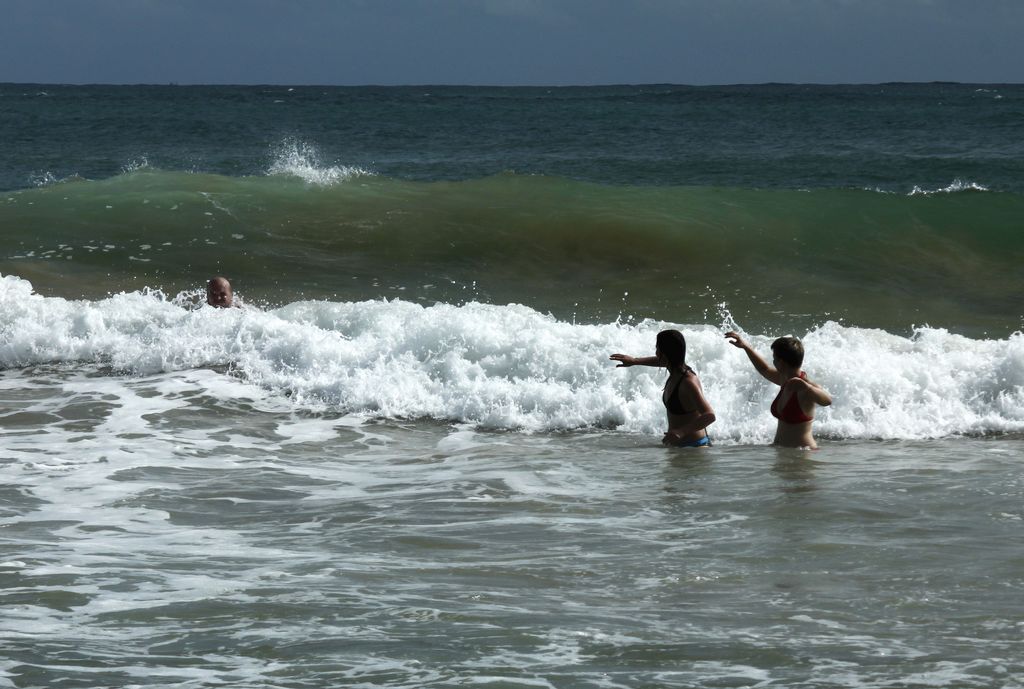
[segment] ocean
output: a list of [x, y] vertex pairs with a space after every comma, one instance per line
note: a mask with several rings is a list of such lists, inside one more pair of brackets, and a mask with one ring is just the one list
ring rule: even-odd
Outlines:
[[[494, 689], [683, 687], [1024, 688], [1024, 308], [1024, 85], [939, 84], [567, 87], [0, 86], [0, 687], [490, 687]], [[798, 335], [807, 347], [804, 367], [835, 399], [816, 418], [817, 452], [772, 447], [774, 390], [723, 337], [737, 329], [764, 354], [778, 335]], [[615, 367], [609, 354], [651, 355], [657, 331], [678, 327], [716, 415], [710, 449], [664, 448], [663, 370]], [[230, 278], [242, 308], [217, 311], [203, 304], [204, 283], [215, 274]]]

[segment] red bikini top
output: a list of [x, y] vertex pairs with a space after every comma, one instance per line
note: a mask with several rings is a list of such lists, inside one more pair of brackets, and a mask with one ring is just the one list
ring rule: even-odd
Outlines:
[[[772, 415], [781, 421], [790, 424], [795, 424], [804, 423], [813, 420], [813, 417], [804, 413], [800, 405], [797, 392], [793, 391], [780, 413], [779, 408], [779, 401], [789, 382], [788, 380], [781, 388], [775, 399], [772, 403], [770, 409]], [[801, 372], [799, 378], [806, 379], [805, 373]]]

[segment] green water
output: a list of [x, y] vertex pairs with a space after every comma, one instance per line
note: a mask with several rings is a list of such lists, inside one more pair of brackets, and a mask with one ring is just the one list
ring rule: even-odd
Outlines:
[[26, 277], [42, 294], [90, 298], [149, 287], [173, 293], [200, 286], [209, 275], [224, 274], [250, 299], [281, 305], [299, 298], [361, 299], [392, 296], [421, 301], [523, 303], [565, 318], [599, 321], [616, 318], [697, 319], [723, 310], [765, 328], [778, 321], [813, 325], [832, 319], [855, 325], [899, 330], [925, 324], [971, 334], [1004, 335], [1020, 328], [1019, 291], [1024, 245], [1018, 219], [1024, 216], [1024, 198], [1016, 194], [972, 191], [911, 196], [852, 190], [781, 191], [678, 187], [613, 187], [550, 178], [507, 175], [466, 182], [406, 182], [359, 174], [325, 187], [287, 176], [235, 178], [144, 170], [97, 182], [81, 181], [10, 193], [0, 199], [0, 225], [11, 230], [0, 272]]

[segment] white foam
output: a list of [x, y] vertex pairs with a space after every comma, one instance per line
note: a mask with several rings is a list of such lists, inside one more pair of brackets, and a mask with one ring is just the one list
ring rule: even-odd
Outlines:
[[30, 182], [37, 187], [47, 187], [69, 182], [78, 181], [82, 179], [78, 173], [73, 173], [64, 177], [60, 177], [49, 171], [36, 174], [30, 178]]
[[320, 442], [336, 437], [339, 424], [335, 420], [317, 419], [306, 419], [294, 420], [277, 424], [275, 433], [286, 438], [281, 444], [289, 444], [311, 442]]
[[331, 186], [359, 176], [371, 175], [372, 173], [359, 167], [351, 166], [326, 165], [321, 162], [319, 151], [313, 145], [293, 139], [287, 139], [275, 151], [275, 158], [267, 172], [271, 175], [282, 175], [298, 177], [310, 184], [321, 186]]
[[[522, 305], [442, 304], [426, 307], [405, 301], [297, 302], [276, 310], [197, 308], [154, 291], [123, 293], [98, 301], [73, 301], [36, 295], [27, 281], [9, 275], [0, 279], [0, 367], [83, 362], [111, 366], [115, 371], [137, 376], [214, 367], [229, 370], [233, 375], [211, 374], [205, 379], [212, 390], [241, 382], [273, 396], [272, 404], [351, 415], [343, 422], [294, 422], [278, 429], [294, 443], [320, 438], [361, 418], [437, 418], [483, 428], [546, 431], [595, 427], [659, 436], [665, 422], [660, 397], [665, 371], [641, 367], [617, 370], [607, 356], [612, 353], [651, 354], [658, 330], [679, 326], [687, 336], [690, 362], [698, 372], [719, 420], [709, 429], [715, 442], [762, 443], [771, 440], [775, 423], [767, 409], [777, 389], [758, 376], [740, 351], [728, 345], [720, 328], [709, 325], [674, 325], [652, 321], [590, 325], [566, 323]], [[827, 323], [803, 336], [808, 354], [804, 369], [832, 393], [836, 404], [817, 413], [816, 433], [829, 437], [909, 439], [1024, 431], [1024, 335], [1017, 333], [1003, 340], [974, 340], [939, 329], [919, 328], [910, 336]], [[130, 415], [107, 420], [112, 431], [125, 432], [134, 417], [167, 402], [140, 400], [129, 405]], [[752, 334], [748, 341], [767, 355], [771, 338]]]
[[915, 185], [911, 192], [908, 194], [909, 196], [922, 195], [946, 194], [964, 192], [984, 192], [989, 191], [988, 187], [966, 180], [956, 179], [945, 187], [934, 189], [925, 189]]
[[142, 170], [148, 169], [150, 166], [147, 157], [142, 157], [140, 158], [134, 159], [123, 165], [121, 170], [123, 174], [128, 174]]

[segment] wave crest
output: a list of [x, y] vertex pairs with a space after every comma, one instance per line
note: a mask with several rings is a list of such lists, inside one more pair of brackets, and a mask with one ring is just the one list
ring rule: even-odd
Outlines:
[[[438, 304], [426, 307], [402, 300], [351, 302], [305, 301], [266, 311], [254, 308], [217, 310], [152, 291], [124, 293], [96, 301], [73, 301], [36, 295], [27, 281], [10, 276], [0, 279], [0, 367], [80, 363], [99, 364], [132, 375], [214, 367], [227, 369], [244, 381], [277, 394], [301, 407], [380, 418], [429, 418], [525, 432], [601, 428], [658, 437], [665, 422], [660, 398], [665, 372], [646, 368], [616, 369], [607, 357], [614, 352], [650, 354], [658, 330], [676, 326], [686, 333], [689, 354], [719, 419], [711, 429], [712, 438], [721, 443], [769, 443], [775, 426], [767, 410], [776, 389], [759, 377], [744, 356], [724, 341], [722, 327], [705, 324], [680, 325], [648, 320], [638, 323], [574, 324], [520, 305]], [[804, 334], [808, 374], [832, 392], [835, 404], [818, 412], [817, 433], [825, 437], [865, 439], [919, 439], [971, 434], [1024, 433], [1024, 335], [1018, 332], [1003, 340], [975, 340], [932, 328], [920, 328], [910, 337], [829, 322]], [[767, 351], [772, 338], [753, 334], [747, 338], [759, 351]]]
[[924, 195], [949, 194], [967, 192], [986, 192], [991, 190], [987, 187], [967, 180], [956, 179], [945, 187], [929, 190], [915, 185], [908, 196]]
[[279, 145], [274, 153], [274, 160], [268, 169], [266, 174], [298, 177], [307, 183], [318, 186], [331, 186], [359, 176], [365, 176], [374, 174], [364, 169], [354, 166], [325, 165], [322, 161], [319, 151], [314, 145], [294, 139], [287, 139]]

